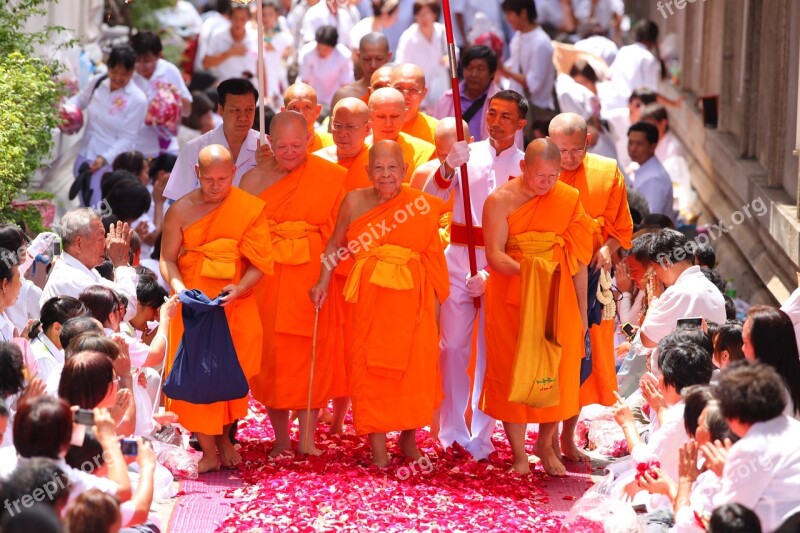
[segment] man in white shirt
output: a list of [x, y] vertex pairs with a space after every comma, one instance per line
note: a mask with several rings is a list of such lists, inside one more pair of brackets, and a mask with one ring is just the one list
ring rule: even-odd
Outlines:
[[555, 106], [553, 92], [556, 76], [556, 71], [553, 61], [554, 48], [549, 37], [537, 23], [537, 12], [533, 0], [504, 0], [502, 7], [506, 19], [515, 32], [509, 45], [509, 60], [500, 66], [500, 74], [504, 78], [508, 88], [526, 96], [528, 103], [542, 110], [553, 110]]
[[673, 205], [674, 201], [672, 181], [668, 173], [655, 155], [659, 137], [658, 129], [652, 124], [644, 122], [637, 122], [628, 129], [628, 153], [632, 161], [640, 166], [631, 176], [634, 188], [646, 198], [651, 214], [662, 214], [674, 220], [675, 216]]
[[636, 37], [636, 43], [621, 48], [609, 70], [612, 97], [602, 103], [610, 109], [626, 106], [627, 100], [634, 90], [644, 87], [658, 93], [661, 76], [661, 64], [659, 58], [654, 55], [652, 51], [657, 46], [659, 29], [655, 22], [643, 20], [638, 23], [634, 30]]
[[751, 509], [758, 515], [763, 531], [774, 531], [788, 518], [800, 511], [800, 445], [800, 422], [782, 414], [786, 404], [785, 388], [782, 378], [768, 365], [757, 363], [747, 365], [741, 364], [726, 368], [720, 375], [714, 394], [731, 429], [740, 439], [727, 450], [727, 459], [723, 452], [710, 442], [701, 447], [701, 452], [708, 458], [722, 459], [724, 463], [721, 478], [721, 489], [714, 498], [714, 507], [729, 503], [738, 503]]
[[[192, 97], [178, 68], [171, 63], [163, 59], [163, 47], [159, 36], [152, 32], [138, 32], [131, 40], [131, 45], [136, 54], [136, 72], [133, 76], [133, 80], [146, 96], [149, 106], [159, 93], [160, 86], [167, 84], [176, 91], [181, 101], [181, 116], [190, 116]], [[136, 150], [141, 152], [148, 158], [156, 157], [162, 152], [178, 153], [177, 131], [181, 121], [176, 119], [174, 132], [165, 127], [151, 126], [144, 125], [139, 132], [135, 146]]]
[[257, 74], [257, 58], [258, 50], [257, 35], [246, 27], [250, 17], [249, 7], [234, 3], [230, 13], [230, 28], [221, 28], [210, 35], [206, 44], [205, 55], [202, 61], [202, 66], [216, 76], [218, 81], [222, 81], [232, 78], [255, 78]]
[[[340, 43], [350, 49], [354, 47], [350, 40], [350, 33], [355, 24], [360, 18], [358, 11], [354, 6], [337, 1], [329, 2], [325, 0], [321, 0], [308, 8], [302, 19], [301, 36], [303, 41], [297, 41], [298, 47], [303, 43], [307, 43], [314, 40], [316, 32], [320, 27], [327, 25], [336, 26], [340, 38]], [[335, 13], [331, 13], [330, 5], [336, 6], [334, 9]]]
[[316, 91], [318, 100], [325, 110], [327, 115], [335, 92], [344, 85], [354, 82], [352, 55], [347, 47], [339, 43], [339, 36], [335, 26], [322, 26], [317, 30], [314, 41], [305, 44], [299, 52], [299, 80], [309, 85]]
[[[103, 285], [111, 288], [127, 299], [125, 320], [131, 319], [136, 313], [137, 300], [136, 289], [138, 278], [133, 268], [129, 265], [130, 235], [131, 231], [127, 224], [112, 224], [107, 236], [100, 215], [96, 210], [88, 208], [77, 208], [66, 213], [58, 223], [58, 232], [62, 239], [63, 253], [56, 262], [49, 276], [40, 300], [40, 307], [49, 299], [56, 296], [69, 296], [78, 298], [83, 290], [92, 285]], [[102, 263], [107, 256], [114, 266], [114, 282], [110, 281], [102, 277], [95, 268]]]
[[650, 348], [655, 347], [661, 340], [675, 329], [678, 319], [688, 317], [703, 317], [708, 322], [720, 324], [726, 322], [725, 304], [723, 296], [717, 287], [706, 278], [699, 267], [692, 264], [693, 243], [688, 240], [686, 236], [675, 230], [669, 229], [662, 229], [651, 236], [648, 248], [648, 257], [654, 269], [656, 277], [667, 288], [649, 309], [640, 330], [640, 336], [643, 346]]
[[[254, 122], [258, 92], [247, 79], [233, 78], [220, 83], [217, 89], [219, 101], [217, 110], [223, 121], [222, 125], [207, 133], [188, 142], [181, 151], [171, 173], [163, 195], [170, 200], [177, 200], [197, 188], [199, 184], [195, 170], [199, 153], [204, 147], [214, 144], [222, 145], [230, 151], [236, 162], [236, 172], [233, 185], [238, 186], [242, 176], [256, 165], [256, 156], [258, 149], [259, 133], [251, 129]], [[260, 150], [265, 154], [269, 152], [269, 147], [266, 143]]]
[[[496, 422], [478, 408], [482, 388], [486, 359], [484, 336], [484, 305], [477, 311], [474, 306], [474, 298], [482, 298], [488, 276], [481, 225], [484, 203], [489, 194], [512, 177], [520, 174], [520, 161], [524, 159], [524, 153], [515, 146], [515, 135], [524, 128], [528, 104], [521, 95], [512, 91], [500, 91], [490, 98], [486, 120], [490, 139], [469, 145], [464, 141], [456, 142], [441, 167], [426, 184], [422, 190], [446, 200], [452, 198], [454, 203], [450, 242], [445, 251], [450, 279], [450, 296], [442, 305], [440, 319], [441, 336], [440, 347], [444, 399], [441, 406], [441, 425], [439, 438], [445, 449], [457, 442], [478, 460], [486, 458], [494, 449], [490, 439]], [[471, 215], [478, 273], [471, 277], [468, 257], [465, 209], [461, 187], [460, 166], [467, 161], [471, 202]], [[470, 377], [467, 371], [471, 358], [474, 328], [478, 328], [474, 384], [470, 388]], [[466, 426], [465, 414], [471, 393], [473, 416], [470, 429]]]

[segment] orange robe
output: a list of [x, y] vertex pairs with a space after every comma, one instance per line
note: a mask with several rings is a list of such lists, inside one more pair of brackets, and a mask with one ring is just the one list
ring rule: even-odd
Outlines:
[[486, 368], [480, 407], [489, 416], [510, 423], [544, 423], [565, 420], [577, 414], [579, 410], [578, 397], [580, 362], [585, 353], [578, 302], [572, 278], [577, 271], [579, 261], [585, 265], [591, 258], [591, 244], [590, 221], [580, 203], [577, 190], [558, 181], [551, 191], [527, 202], [508, 216], [509, 236], [505, 251], [517, 261], [531, 260], [533, 256], [524, 252], [527, 242], [550, 231], [551, 252], [538, 256], [558, 264], [561, 273], [559, 286], [557, 338], [562, 347], [561, 359], [558, 365], [559, 401], [555, 406], [536, 409], [508, 401], [520, 322], [521, 290], [520, 276], [508, 276], [493, 271], [488, 280], [485, 295], [485, 314]]
[[[215, 298], [226, 285], [239, 282], [246, 268], [245, 260], [256, 266], [259, 270], [269, 275], [273, 272], [272, 250], [264, 202], [233, 186], [229, 195], [218, 208], [184, 230], [182, 247], [183, 251], [177, 261], [183, 283], [188, 289], [200, 289], [210, 298]], [[253, 319], [259, 313], [254, 291], [250, 291], [227, 306], [225, 310], [232, 338], [242, 370], [248, 379], [258, 373], [261, 363], [262, 328], [259, 321]], [[208, 435], [221, 435], [224, 427], [235, 420], [246, 416], [248, 397], [241, 399], [202, 405], [167, 399], [166, 408], [179, 416], [179, 421], [187, 430]], [[213, 252], [210, 248], [221, 244], [221, 239], [231, 239], [237, 243], [234, 251], [238, 257], [235, 261], [235, 274], [233, 278], [219, 279], [200, 275], [204, 262], [213, 259]], [[166, 376], [170, 372], [184, 329], [180, 309], [172, 320], [169, 335], [169, 352], [166, 362]]]
[[[582, 165], [572, 172], [562, 172], [559, 179], [578, 190], [581, 202], [588, 216], [593, 219], [593, 256], [609, 237], [616, 238], [624, 249], [630, 248], [633, 229], [633, 225], [628, 205], [625, 181], [618, 168], [616, 160], [592, 154], [587, 154]], [[613, 392], [617, 390], [617, 383], [614, 350], [614, 339], [615, 325], [614, 320], [605, 320], [589, 329], [592, 349], [592, 373], [580, 387], [579, 401], [581, 406], [597, 403], [608, 406], [613, 405], [616, 400]]]
[[[449, 279], [442, 247], [438, 235], [438, 220], [442, 200], [404, 185], [397, 197], [372, 209], [352, 222], [346, 236], [356, 261], [345, 286], [345, 299], [352, 308], [352, 323], [353, 331], [351, 381], [354, 423], [357, 434], [381, 433], [418, 428], [429, 424], [434, 410], [441, 398], [439, 375], [438, 335], [435, 314], [435, 301], [441, 302], [449, 295]], [[358, 241], [365, 242], [372, 236], [372, 243], [363, 248]], [[384, 234], [383, 227], [391, 228]]]
[[312, 144], [308, 147], [307, 152], [312, 153], [322, 148], [330, 146], [334, 144], [334, 142], [331, 134], [326, 132], [321, 132], [315, 131]]
[[434, 133], [438, 120], [424, 113], [419, 112], [414, 120], [406, 123], [401, 131], [435, 145], [434, 137]]
[[[307, 405], [315, 309], [307, 294], [318, 278], [322, 253], [333, 230], [339, 205], [343, 197], [342, 181], [346, 171], [335, 164], [312, 154], [303, 165], [262, 192], [259, 197], [266, 202], [265, 212], [269, 221], [275, 264], [275, 275], [263, 279], [256, 287], [260, 316], [263, 327], [263, 357], [261, 370], [250, 382], [253, 396], [265, 406], [275, 409], [305, 409]], [[322, 305], [319, 317], [311, 408], [322, 408], [330, 397], [332, 367], [337, 350], [341, 350], [341, 332], [330, 306]]]
[[359, 154], [352, 158], [339, 159], [338, 164], [348, 170], [344, 179], [344, 188], [346, 193], [359, 188], [373, 187], [366, 169], [369, 164], [369, 152], [370, 146], [366, 144], [359, 153]]
[[416, 167], [436, 157], [435, 146], [430, 143], [402, 132], [400, 132], [396, 142], [401, 146], [404, 161], [408, 166], [404, 180], [405, 183], [408, 183]]

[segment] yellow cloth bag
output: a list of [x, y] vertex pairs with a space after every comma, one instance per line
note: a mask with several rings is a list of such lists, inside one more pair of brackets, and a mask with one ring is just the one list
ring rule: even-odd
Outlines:
[[544, 408], [556, 405], [559, 400], [559, 391], [558, 372], [562, 354], [562, 348], [557, 339], [557, 325], [559, 294], [561, 271], [558, 263], [534, 255], [523, 257], [520, 262], [521, 294], [520, 317], [520, 325], [508, 398], [510, 402], [521, 403], [533, 408]]

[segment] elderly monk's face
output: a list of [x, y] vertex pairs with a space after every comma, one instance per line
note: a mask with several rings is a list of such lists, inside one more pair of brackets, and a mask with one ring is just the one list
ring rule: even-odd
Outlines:
[[315, 98], [307, 94], [301, 94], [292, 98], [285, 107], [286, 110], [295, 111], [302, 114], [306, 120], [309, 128], [313, 128], [316, 121], [320, 113], [320, 109]]
[[402, 152], [398, 153], [393, 150], [382, 149], [384, 150], [376, 150], [368, 170], [370, 180], [381, 199], [390, 199], [397, 195], [400, 191], [405, 175], [406, 166], [402, 159]]
[[523, 178], [530, 189], [538, 196], [547, 194], [554, 186], [558, 179], [560, 167], [560, 163], [558, 159], [550, 160], [539, 158], [526, 158], [520, 162], [520, 167], [523, 173]]
[[348, 109], [344, 108], [338, 108], [333, 115], [331, 123], [332, 136], [335, 143], [340, 154], [351, 157], [356, 155], [364, 145], [364, 142], [370, 131], [368, 116], [363, 113], [354, 113]]
[[198, 168], [198, 178], [203, 195], [206, 201], [211, 202], [218, 202], [224, 200], [230, 191], [233, 181], [235, 173], [235, 167], [229, 160], [210, 163], [202, 166]]
[[306, 159], [306, 153], [308, 138], [308, 134], [307, 130], [302, 130], [293, 124], [289, 124], [282, 128], [274, 134], [270, 136], [270, 141], [276, 162], [279, 167], [292, 171], [299, 167]]
[[561, 157], [561, 166], [563, 171], [574, 171], [580, 166], [586, 153], [587, 144], [587, 137], [577, 130], [574, 134], [570, 135], [563, 133], [557, 133], [549, 138], [558, 146]]

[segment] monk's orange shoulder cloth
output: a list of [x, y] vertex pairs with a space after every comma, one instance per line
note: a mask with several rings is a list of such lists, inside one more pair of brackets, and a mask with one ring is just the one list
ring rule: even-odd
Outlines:
[[438, 120], [424, 113], [419, 112], [414, 120], [404, 125], [403, 132], [432, 144], [435, 144], [434, 137], [435, 128], [438, 123]]
[[[270, 234], [263, 201], [233, 186], [228, 196], [218, 208], [184, 230], [182, 248], [184, 252], [177, 258], [183, 284], [189, 289], [200, 289], [211, 298], [216, 298], [226, 285], [239, 283], [248, 262], [267, 275], [273, 274], [273, 261]], [[258, 320], [253, 320], [259, 311], [253, 294], [250, 290], [225, 308], [231, 334], [243, 372], [249, 379], [259, 371], [261, 360], [262, 328]], [[178, 414], [180, 423], [189, 430], [210, 435], [222, 434], [222, 427], [247, 414], [247, 398], [239, 400], [202, 405], [197, 405], [175, 400], [168, 400], [167, 408]], [[180, 310], [171, 322], [169, 352], [166, 365], [169, 372], [183, 332]]]
[[376, 207], [353, 221], [347, 233], [348, 247], [354, 258], [354, 264], [344, 288], [345, 299], [352, 307], [352, 357], [351, 384], [355, 427], [358, 434], [417, 428], [429, 424], [439, 394], [438, 361], [438, 335], [435, 315], [436, 301], [442, 302], [449, 295], [449, 277], [437, 228], [442, 200], [404, 185], [397, 197]]
[[435, 148], [433, 144], [408, 134], [401, 131], [396, 141], [402, 149], [404, 162], [408, 165], [405, 177], [404, 182], [408, 183], [416, 167], [436, 157]]
[[[508, 216], [509, 232], [506, 253], [519, 262], [522, 274], [536, 277], [536, 282], [492, 272], [488, 280], [485, 300], [487, 365], [480, 408], [495, 419], [513, 423], [541, 423], [565, 420], [578, 413], [579, 363], [583, 355], [582, 323], [572, 277], [578, 272], [579, 264], [587, 264], [592, 257], [590, 220], [585, 214], [576, 190], [558, 181], [548, 194], [535, 197]], [[555, 359], [550, 362], [557, 371], [556, 375], [547, 377], [558, 382], [558, 395], [544, 403], [542, 408], [527, 407], [537, 403], [520, 394], [520, 380], [532, 379], [532, 374], [519, 375], [523, 368], [530, 371], [535, 363], [545, 352]], [[562, 349], [544, 351], [547, 315], [557, 317], [555, 338], [550, 340]], [[557, 271], [557, 283], [551, 288], [550, 281]], [[550, 301], [551, 292], [558, 292], [555, 301]], [[529, 381], [527, 394], [532, 391], [534, 383]], [[519, 327], [525, 323], [524, 331]]]

